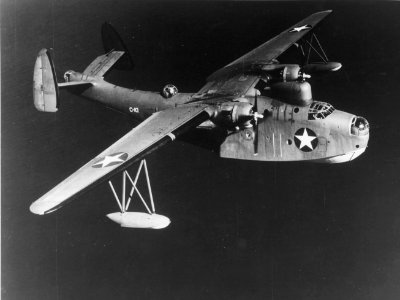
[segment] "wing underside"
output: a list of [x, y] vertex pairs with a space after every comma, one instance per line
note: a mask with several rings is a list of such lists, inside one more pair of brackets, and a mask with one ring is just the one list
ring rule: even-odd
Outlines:
[[198, 125], [207, 120], [210, 116], [207, 110], [207, 106], [200, 105], [194, 106], [183, 106], [155, 113], [129, 132], [115, 143], [101, 153], [40, 198], [33, 203], [30, 207], [31, 212], [38, 214], [43, 214], [51, 212], [62, 206], [65, 202], [74, 198], [96, 184], [108, 178], [126, 168], [133, 163], [142, 158], [147, 154], [170, 141], [183, 132]]

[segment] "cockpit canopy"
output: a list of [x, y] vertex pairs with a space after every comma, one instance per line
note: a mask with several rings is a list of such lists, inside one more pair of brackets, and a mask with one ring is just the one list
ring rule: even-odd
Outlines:
[[319, 120], [324, 119], [328, 116], [335, 110], [334, 108], [331, 104], [323, 102], [315, 101], [310, 105], [310, 106], [308, 114], [308, 120]]

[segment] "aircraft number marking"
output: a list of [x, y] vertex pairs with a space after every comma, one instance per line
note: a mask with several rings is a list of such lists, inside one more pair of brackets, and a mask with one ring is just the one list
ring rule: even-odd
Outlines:
[[129, 111], [132, 112], [139, 113], [139, 108], [137, 107], [129, 107]]

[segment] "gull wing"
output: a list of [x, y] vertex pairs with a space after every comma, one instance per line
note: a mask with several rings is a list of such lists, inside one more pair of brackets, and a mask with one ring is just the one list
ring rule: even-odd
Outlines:
[[43, 196], [31, 204], [30, 208], [31, 212], [40, 215], [54, 211], [63, 205], [66, 201], [74, 198], [96, 184], [108, 178], [126, 168], [130, 165], [169, 141], [174, 140], [176, 136], [189, 129], [197, 126], [211, 117], [205, 105], [187, 105], [155, 113], [132, 130], [108, 148], [102, 152]]
[[207, 79], [207, 84], [197, 94], [209, 93], [238, 94], [245, 94], [256, 82], [258, 78], [257, 71], [264, 65], [271, 64], [274, 60], [291, 46], [312, 30], [326, 17], [333, 11], [329, 10], [315, 13], [304, 19], [263, 44], [210, 75]]

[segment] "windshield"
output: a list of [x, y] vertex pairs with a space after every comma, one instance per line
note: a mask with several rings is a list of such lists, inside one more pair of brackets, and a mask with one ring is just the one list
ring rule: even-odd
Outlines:
[[324, 119], [328, 116], [335, 110], [334, 108], [331, 104], [323, 102], [319, 102], [315, 101], [310, 106], [310, 108], [308, 114], [308, 120], [315, 120]]

